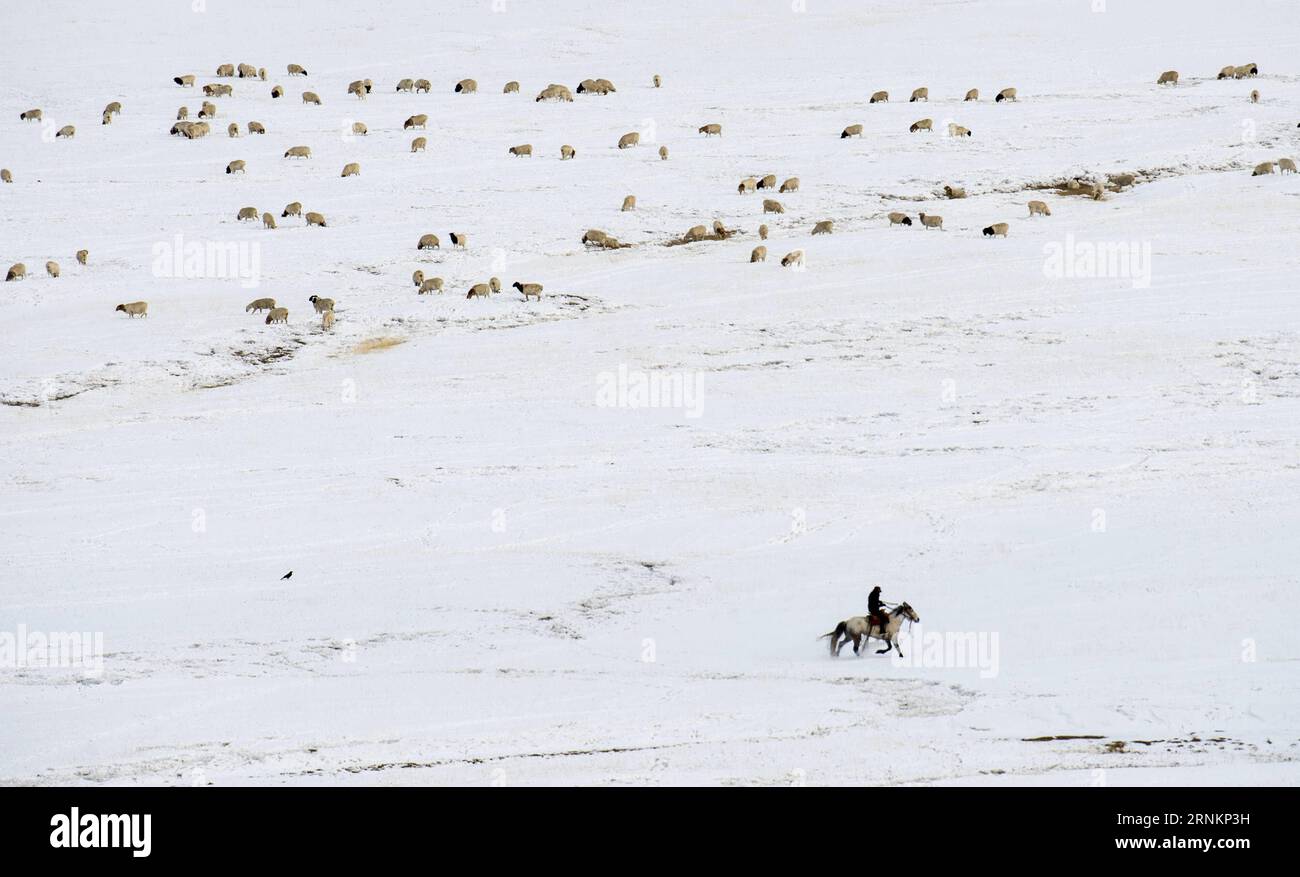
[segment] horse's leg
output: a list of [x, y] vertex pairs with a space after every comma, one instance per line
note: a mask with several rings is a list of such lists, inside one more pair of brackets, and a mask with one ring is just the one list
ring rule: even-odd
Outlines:
[[894, 644], [892, 640], [887, 636], [882, 637], [886, 643], [886, 647], [882, 649], [877, 649], [877, 654], [883, 654], [887, 653], [892, 650]]
[[860, 656], [861, 638], [858, 634], [852, 634], [853, 648], [855, 656]]

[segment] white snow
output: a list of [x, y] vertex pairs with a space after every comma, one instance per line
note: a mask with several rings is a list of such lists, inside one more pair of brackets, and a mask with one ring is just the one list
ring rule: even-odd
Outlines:
[[[0, 163], [16, 180], [0, 187], [0, 270], [22, 260], [32, 276], [0, 287], [0, 657], [21, 631], [101, 633], [103, 669], [34, 667], [13, 652], [0, 669], [0, 783], [733, 784], [1292, 784], [1300, 782], [1300, 538], [1299, 175], [1250, 176], [1258, 162], [1300, 156], [1300, 8], [1291, 3], [1088, 0], [669, 2], [234, 2], [44, 3], [9, 8], [0, 73]], [[904, 659], [831, 657], [818, 635], [862, 611], [872, 584], [920, 613]], [[156, 264], [178, 238], [257, 259], [250, 276], [171, 277]], [[1133, 246], [1139, 276], [1049, 276], [1051, 247]], [[171, 84], [182, 73], [235, 85], [206, 140], [168, 137], [179, 104], [197, 113], [203, 94]], [[1025, 188], [1075, 175], [1138, 172], [1141, 184], [1097, 202]], [[675, 408], [603, 404], [621, 368], [626, 389], [653, 377], [686, 394]], [[275, 213], [294, 199], [328, 217], [328, 228], [235, 222], [241, 206]], [[619, 91], [559, 105], [532, 100], [543, 86], [609, 77]], [[506, 292], [467, 302], [465, 289], [492, 276], [546, 285], [540, 304]], [[803, 181], [797, 194], [738, 196], [740, 178], [770, 173]], [[729, 242], [661, 244], [715, 218], [744, 232]], [[942, 214], [946, 231], [887, 227], [889, 210]], [[267, 326], [243, 305], [267, 295], [290, 307], [289, 326]], [[33, 106], [78, 136], [53, 142], [17, 114]], [[223, 62], [267, 67], [268, 82], [212, 77]], [[594, 227], [635, 246], [584, 252], [578, 238]], [[324, 334], [306, 298], [335, 297], [338, 323]], [[447, 278], [446, 296], [416, 296], [414, 269]], [[973, 660], [924, 646], [970, 633]], [[772, 226], [767, 263], [747, 263], [762, 221]], [[1257, 79], [1216, 81], [1221, 66], [1258, 62]], [[229, 140], [224, 126], [257, 119], [269, 133]], [[431, 79], [431, 95], [394, 93], [402, 77]], [[114, 305], [148, 299], [150, 317], [130, 321]], [[806, 271], [781, 269], [781, 255], [805, 249]], [[375, 80], [365, 102], [344, 93], [350, 80]], [[1029, 198], [1048, 201], [1052, 217], [1026, 219]], [[761, 198], [779, 197], [787, 213], [763, 218]], [[442, 250], [416, 253], [423, 232], [440, 235]], [[431, 116], [427, 132], [400, 128], [417, 111]], [[967, 200], [937, 198], [945, 182], [966, 187]], [[636, 129], [644, 145], [619, 152], [618, 136]], [[997, 220], [1012, 224], [1006, 240], [979, 234]], [[314, 149], [310, 162], [280, 157], [298, 143]], [[124, 104], [111, 126], [98, 121], [110, 99]], [[970, 140], [945, 136], [948, 120], [973, 129]], [[1183, 73], [1177, 88], [1154, 85], [1164, 69]], [[480, 93], [454, 95], [454, 82], [473, 76]], [[835, 219], [835, 235], [809, 236], [819, 219]], [[935, 133], [906, 133], [923, 116]], [[905, 102], [923, 84], [929, 104]]]

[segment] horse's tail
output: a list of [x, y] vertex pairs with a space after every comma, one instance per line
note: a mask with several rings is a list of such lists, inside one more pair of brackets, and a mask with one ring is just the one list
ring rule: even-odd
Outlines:
[[830, 638], [829, 646], [829, 650], [832, 657], [836, 656], [836, 646], [842, 635], [846, 632], [847, 622], [842, 620], [833, 631], [818, 638]]

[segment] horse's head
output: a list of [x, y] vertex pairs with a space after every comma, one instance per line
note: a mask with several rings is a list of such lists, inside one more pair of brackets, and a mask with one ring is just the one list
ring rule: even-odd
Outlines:
[[912, 622], [920, 623], [920, 617], [911, 606], [907, 602], [903, 602], [896, 607], [894, 611], [895, 615], [900, 615]]

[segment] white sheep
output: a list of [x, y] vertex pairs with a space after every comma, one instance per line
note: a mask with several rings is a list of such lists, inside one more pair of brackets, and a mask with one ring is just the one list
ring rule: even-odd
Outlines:
[[284, 154], [284, 158], [302, 158], [311, 159], [311, 149], [307, 146], [292, 146]]
[[403, 129], [408, 130], [412, 128], [426, 128], [428, 119], [427, 114], [417, 114], [409, 117], [403, 124]]
[[1031, 218], [1036, 215], [1050, 216], [1052, 215], [1049, 207], [1046, 203], [1040, 200], [1030, 200], [1028, 204], [1029, 215]]
[[411, 144], [410, 151], [413, 153], [420, 151], [425, 151], [427, 146], [427, 138], [423, 136], [420, 136], [413, 139]]
[[833, 234], [833, 221], [829, 220], [817, 221], [811, 233], [812, 235], [829, 234]]
[[899, 212], [889, 212], [888, 217], [891, 226], [896, 225], [900, 225], [911, 226], [912, 224], [910, 217], [903, 213]]
[[360, 175], [361, 171], [360, 163], [355, 162], [346, 163], [342, 170], [341, 177], [345, 178], [351, 176]]
[[889, 102], [889, 95], [888, 91], [881, 90], [873, 93], [869, 99], [869, 103], [872, 104], [880, 102]]
[[259, 217], [259, 212], [256, 207], [243, 207], [238, 210], [237, 215], [237, 221], [242, 221], [249, 220], [256, 221]]
[[24, 263], [16, 263], [7, 270], [5, 281], [7, 282], [25, 279], [26, 275], [26, 267]]
[[503, 88], [503, 94], [519, 93], [520, 89], [520, 83], [517, 81], [508, 81]]
[[473, 79], [463, 79], [456, 84], [455, 89], [455, 93], [466, 94], [471, 94], [477, 92], [477, 82]]
[[511, 285], [516, 289], [521, 292], [527, 302], [529, 297], [535, 297], [540, 301], [543, 288], [542, 284], [534, 283], [522, 283], [517, 281]]
[[637, 132], [630, 132], [620, 137], [617, 145], [619, 149], [626, 149], [639, 145], [641, 135]]
[[1283, 157], [1278, 160], [1279, 173], [1297, 173], [1296, 163], [1290, 158]]
[[623, 201], [621, 209], [621, 212], [628, 212], [636, 209], [637, 200], [635, 195], [627, 195]]
[[964, 98], [964, 102], [979, 101], [979, 88], [973, 88], [968, 90]]
[[928, 102], [928, 87], [921, 87], [914, 90], [911, 95], [909, 102], [925, 101]]
[[532, 157], [532, 148], [531, 144], [523, 144], [511, 147], [510, 147], [508, 151], [510, 155], [517, 157]]
[[305, 104], [321, 105], [321, 100], [316, 93], [309, 91], [304, 91], [302, 94], [302, 102]]
[[992, 237], [999, 236], [1006, 237], [1009, 229], [1008, 223], [1002, 222], [995, 223], [983, 229], [983, 235], [987, 237]]
[[913, 123], [909, 128], [909, 133], [915, 133], [921, 131], [932, 131], [932, 119], [926, 118]]
[[335, 321], [335, 315], [333, 309], [322, 312], [322, 331], [331, 331]]
[[316, 295], [311, 295], [308, 300], [313, 306], [317, 314], [334, 309], [335, 303], [333, 299], [320, 297]]
[[844, 139], [852, 137], [863, 137], [863, 124], [854, 124], [844, 128], [839, 138]]
[[276, 300], [273, 298], [259, 298], [249, 303], [246, 307], [246, 313], [257, 313], [264, 310], [270, 311], [276, 307]]
[[929, 215], [920, 212], [919, 217], [923, 227], [927, 229], [936, 228], [943, 230], [942, 226], [943, 220], [941, 216]]
[[52, 278], [58, 278], [60, 275], [60, 265], [55, 261], [50, 260], [46, 262], [46, 266], [47, 274]]
[[226, 167], [226, 174], [232, 174], [237, 172], [242, 173], [246, 173], [246, 162], [243, 160], [233, 160]]
[[783, 207], [777, 200], [765, 199], [763, 202], [763, 214], [771, 213], [782, 214], [785, 212]]
[[302, 212], [302, 203], [294, 201], [287, 204], [282, 213], [280, 218], [284, 218], [290, 216], [301, 216]]
[[1011, 101], [1018, 102], [1017, 89], [1013, 87], [1008, 87], [1000, 91], [995, 98], [995, 102]]
[[148, 303], [144, 301], [138, 301], [129, 303], [116, 305], [115, 311], [125, 312], [132, 319], [138, 316], [147, 318], [147, 313]]
[[419, 286], [418, 293], [422, 295], [432, 293], [442, 294], [444, 290], [444, 280], [440, 277], [433, 277], [422, 280]]
[[327, 223], [323, 214], [316, 212], [307, 212], [305, 216], [306, 224], [309, 227], [314, 226], [327, 227]]
[[287, 308], [281, 307], [277, 307], [270, 310], [265, 320], [265, 324], [269, 325], [275, 323], [283, 323], [287, 324], [289, 322], [288, 317], [289, 313]]
[[449, 236], [453, 246], [463, 249], [467, 248], [467, 236], [462, 232], [451, 232]]
[[794, 250], [781, 259], [781, 267], [803, 266], [805, 257], [803, 250]]
[[711, 123], [700, 127], [697, 132], [706, 136], [721, 136], [722, 132], [722, 125], [715, 123]]
[[576, 155], [576, 150], [570, 145], [565, 144], [561, 146], [560, 154], [561, 160], [572, 160]]
[[782, 183], [779, 189], [779, 193], [791, 193], [799, 191], [800, 181], [798, 177], [794, 177], [786, 180]]
[[754, 247], [751, 253], [750, 263], [765, 262], [767, 257], [767, 247], [762, 245]]
[[1157, 85], [1177, 85], [1179, 78], [1179, 73], [1173, 69], [1160, 74], [1157, 80]]

